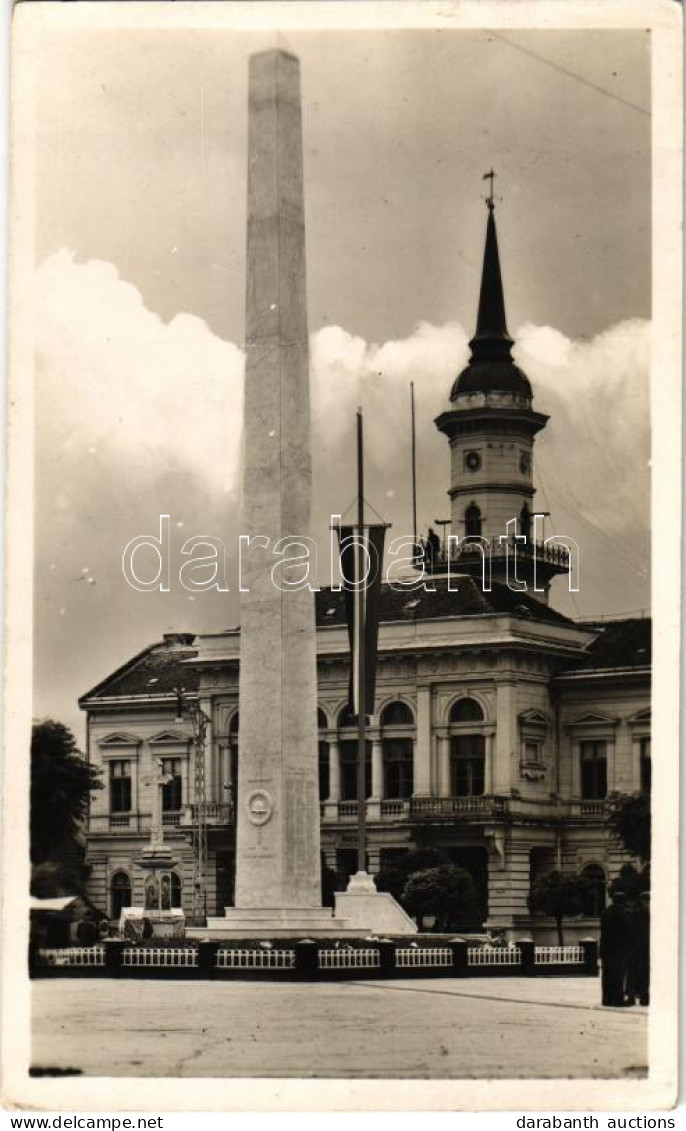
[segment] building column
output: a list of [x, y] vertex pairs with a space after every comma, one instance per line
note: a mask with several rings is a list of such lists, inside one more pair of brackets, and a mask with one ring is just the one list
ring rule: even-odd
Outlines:
[[485, 734], [484, 739], [485, 750], [484, 767], [484, 792], [487, 796], [493, 794], [494, 790], [493, 785], [494, 779], [493, 768], [493, 764], [495, 741], [495, 731], [491, 730]]
[[381, 737], [379, 735], [372, 737], [372, 778], [371, 799], [380, 800], [384, 794], [383, 765], [383, 749]]
[[413, 744], [413, 796], [430, 796], [431, 792], [431, 685], [419, 685], [417, 689], [417, 705], [416, 738]]
[[329, 764], [329, 792], [328, 801], [337, 802], [340, 800], [340, 761], [339, 746], [337, 738], [331, 738], [328, 742]]
[[513, 770], [512, 766], [513, 754], [518, 748], [516, 704], [516, 688], [513, 682], [499, 682], [497, 686], [496, 701], [496, 719], [495, 756], [493, 762], [492, 791], [499, 795], [508, 795], [514, 783], [512, 779]]
[[450, 755], [450, 737], [446, 729], [437, 734], [439, 782], [438, 780], [439, 791], [439, 796], [448, 798], [451, 794]]
[[607, 793], [608, 795], [617, 790], [618, 786], [617, 757], [617, 750], [615, 741], [609, 738], [606, 742], [607, 776]]

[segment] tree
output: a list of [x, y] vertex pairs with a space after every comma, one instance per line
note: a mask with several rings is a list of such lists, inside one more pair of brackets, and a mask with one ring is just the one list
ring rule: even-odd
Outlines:
[[375, 878], [377, 890], [390, 893], [397, 901], [403, 904], [403, 892], [410, 877], [417, 872], [446, 865], [451, 862], [446, 852], [438, 848], [429, 846], [411, 850], [398, 857], [391, 865], [381, 869]]
[[402, 894], [402, 901], [407, 910], [416, 917], [419, 929], [423, 931], [423, 920], [425, 915], [434, 915], [436, 919], [435, 927], [439, 931], [449, 930], [454, 922], [474, 900], [474, 887], [471, 875], [464, 869], [452, 864], [438, 866], [413, 873], [408, 879]]
[[564, 946], [562, 927], [563, 918], [582, 914], [589, 895], [589, 884], [584, 878], [574, 873], [566, 873], [558, 871], [553, 871], [538, 878], [532, 885], [529, 896], [529, 908], [532, 914], [545, 914], [555, 919], [559, 946]]
[[641, 893], [650, 889], [649, 864], [639, 871], [632, 864], [628, 863], [622, 866], [618, 874], [612, 881], [609, 889], [611, 894], [619, 891], [624, 892], [629, 902], [635, 905]]
[[642, 792], [637, 794], [619, 794], [610, 798], [608, 806], [608, 822], [615, 838], [625, 850], [646, 863], [650, 860], [651, 846], [651, 817], [650, 794]]
[[99, 772], [84, 760], [69, 729], [59, 722], [48, 720], [33, 726], [31, 749], [30, 820], [30, 847], [31, 861], [34, 866], [52, 864], [55, 869], [53, 883], [48, 883], [49, 868], [37, 870], [36, 879], [43, 891], [48, 887], [78, 886], [82, 871], [81, 826], [87, 815], [90, 793], [102, 787]]

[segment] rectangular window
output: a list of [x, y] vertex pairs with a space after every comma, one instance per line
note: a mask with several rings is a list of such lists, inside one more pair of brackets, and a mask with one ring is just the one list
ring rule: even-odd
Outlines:
[[118, 760], [110, 762], [110, 813], [129, 813], [131, 809], [132, 790], [131, 785], [131, 764], [129, 760]]
[[162, 761], [163, 775], [172, 779], [164, 784], [162, 790], [162, 812], [178, 812], [182, 807], [182, 792], [181, 759], [175, 758], [164, 758]]
[[404, 799], [412, 796], [413, 788], [413, 743], [411, 738], [384, 738], [383, 743], [384, 781], [384, 797], [390, 799]]
[[[340, 755], [341, 801], [357, 801], [357, 779], [358, 745], [357, 741], [347, 740], [340, 743]], [[371, 752], [372, 748], [371, 742], [367, 742], [366, 751], [365, 776], [366, 792], [367, 797], [371, 797], [372, 757]]]
[[581, 743], [581, 799], [586, 800], [601, 800], [607, 798], [607, 762], [606, 741], [585, 741]]
[[652, 777], [651, 760], [651, 737], [645, 737], [640, 740], [640, 787], [642, 792], [647, 793], [651, 792]]
[[540, 762], [540, 744], [533, 742], [525, 742], [524, 747], [524, 759], [525, 763], [536, 763]]
[[480, 796], [484, 794], [485, 784], [485, 743], [482, 735], [465, 735], [452, 737], [451, 745], [452, 794], [457, 797], [464, 796]]

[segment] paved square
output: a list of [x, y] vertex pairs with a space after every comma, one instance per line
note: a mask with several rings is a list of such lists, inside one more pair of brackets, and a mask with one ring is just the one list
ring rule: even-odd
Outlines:
[[645, 1075], [647, 1062], [647, 1009], [602, 1009], [599, 979], [544, 978], [431, 979], [302, 984], [282, 983], [80, 979], [40, 979], [32, 985], [34, 1026], [33, 1065], [42, 1068], [75, 1069], [88, 1076], [271, 1077], [447, 1078], [632, 1077]]

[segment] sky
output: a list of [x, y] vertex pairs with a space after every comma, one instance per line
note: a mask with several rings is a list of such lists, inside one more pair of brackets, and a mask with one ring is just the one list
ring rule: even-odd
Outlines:
[[[552, 417], [535, 444], [536, 508], [552, 512], [550, 531], [575, 536], [581, 548], [580, 592], [571, 596], [558, 579], [552, 604], [572, 617], [627, 613], [649, 608], [650, 79], [648, 34], [641, 31], [402, 31], [251, 33], [152, 28], [144, 30], [50, 33], [36, 63], [35, 299], [36, 425], [34, 716], [60, 718], [83, 736], [76, 698], [165, 631], [213, 631], [238, 623], [235, 572], [239, 519], [244, 314], [247, 58], [252, 51], [279, 45], [299, 55], [302, 77], [313, 435], [315, 539], [326, 549], [328, 515], [344, 511], [354, 497], [354, 412], [359, 402], [365, 411], [367, 498], [399, 535], [411, 532], [409, 381], [416, 390], [420, 525], [449, 513], [449, 446], [432, 421], [446, 407], [453, 379], [466, 362], [475, 321], [486, 218], [483, 173], [494, 166], [498, 232], [509, 329], [517, 341], [515, 357], [534, 385], [534, 407]], [[160, 513], [171, 514], [173, 541], [171, 593], [136, 593], [122, 577], [121, 554], [131, 537], [158, 531]], [[179, 549], [185, 537], [208, 532], [225, 540], [230, 594], [190, 594], [178, 583]], [[328, 561], [322, 553], [320, 582], [327, 583]]]

